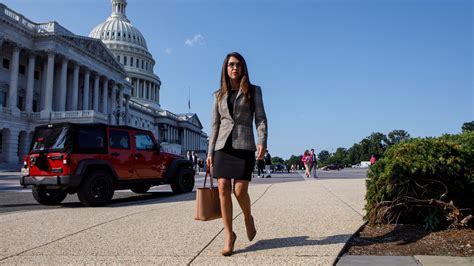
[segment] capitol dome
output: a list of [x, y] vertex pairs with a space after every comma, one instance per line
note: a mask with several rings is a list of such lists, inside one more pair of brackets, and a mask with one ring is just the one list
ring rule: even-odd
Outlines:
[[152, 104], [155, 103], [159, 108], [159, 91], [161, 86], [161, 82], [158, 76], [153, 73], [153, 69], [155, 65], [155, 61], [148, 50], [146, 40], [140, 31], [132, 24], [126, 15], [127, 0], [111, 0], [112, 4], [112, 12], [105, 22], [98, 25], [89, 33], [89, 37], [100, 39], [115, 56], [118, 62], [120, 62], [128, 73], [130, 82], [132, 83], [132, 96], [136, 98]]

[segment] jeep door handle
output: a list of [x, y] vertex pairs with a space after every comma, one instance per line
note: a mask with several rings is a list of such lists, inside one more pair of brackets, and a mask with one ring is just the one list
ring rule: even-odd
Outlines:
[[135, 154], [135, 158], [138, 159], [138, 158], [142, 158], [144, 156], [142, 154], [138, 153], [139, 154]]
[[116, 152], [112, 152], [114, 153], [111, 153], [111, 157], [112, 156], [116, 157], [120, 155], [120, 154]]

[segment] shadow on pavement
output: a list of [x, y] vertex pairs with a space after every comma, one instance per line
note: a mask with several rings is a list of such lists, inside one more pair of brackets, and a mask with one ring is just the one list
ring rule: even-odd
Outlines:
[[309, 239], [309, 236], [301, 236], [285, 238], [278, 238], [272, 239], [260, 240], [244, 249], [240, 250], [237, 250], [233, 253], [237, 254], [261, 250], [265, 250], [281, 248], [294, 247], [308, 246], [319, 245], [327, 245], [332, 244], [345, 243], [352, 236], [349, 234], [344, 234], [340, 235], [336, 235], [327, 237], [323, 239]]

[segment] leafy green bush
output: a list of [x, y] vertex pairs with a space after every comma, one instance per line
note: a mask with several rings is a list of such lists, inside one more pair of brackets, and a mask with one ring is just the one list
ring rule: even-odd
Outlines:
[[469, 214], [473, 215], [474, 197], [474, 132], [467, 132], [457, 135], [445, 135], [439, 138], [412, 139], [393, 146], [386, 150], [382, 158], [371, 167], [368, 173], [366, 201], [366, 219], [371, 223], [412, 223], [423, 224], [430, 229], [435, 229], [454, 224], [469, 224]]

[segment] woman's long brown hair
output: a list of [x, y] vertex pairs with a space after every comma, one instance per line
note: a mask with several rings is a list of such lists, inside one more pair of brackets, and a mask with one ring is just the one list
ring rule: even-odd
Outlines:
[[221, 77], [220, 88], [217, 94], [217, 100], [220, 101], [223, 95], [227, 94], [231, 87], [231, 82], [227, 72], [227, 65], [230, 57], [234, 57], [238, 59], [242, 65], [242, 73], [241, 78], [240, 85], [242, 92], [249, 102], [252, 103], [253, 85], [250, 83], [248, 71], [246, 62], [242, 55], [236, 52], [230, 52], [225, 58], [222, 66]]

